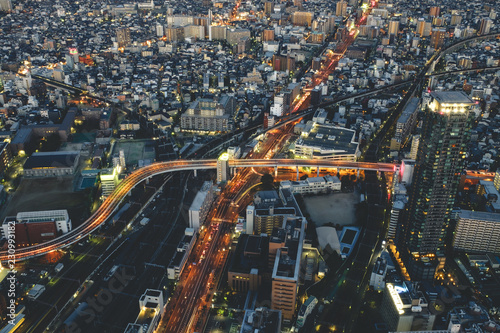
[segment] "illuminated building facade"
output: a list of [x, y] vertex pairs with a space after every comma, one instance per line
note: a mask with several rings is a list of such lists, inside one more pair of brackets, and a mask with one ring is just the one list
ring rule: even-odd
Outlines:
[[118, 46], [119, 47], [123, 47], [128, 46], [131, 42], [130, 29], [126, 27], [124, 27], [116, 30], [116, 35]]
[[431, 100], [424, 116], [422, 134], [415, 164], [414, 180], [409, 199], [407, 217], [401, 226], [402, 230], [397, 239], [399, 250], [412, 278], [418, 280], [429, 280], [433, 278], [437, 263], [435, 259], [442, 258], [444, 251], [444, 242], [459, 183], [460, 175], [463, 169], [465, 156], [469, 139], [469, 131], [473, 114], [470, 109], [475, 103], [462, 92], [449, 91], [451, 92], [437, 92], [431, 93]]
[[380, 310], [381, 315], [388, 327], [389, 331], [397, 332], [406, 331], [428, 331], [432, 330], [435, 319], [435, 315], [430, 311], [428, 302], [422, 292], [417, 290], [411, 285], [404, 283], [387, 283], [385, 287]]
[[224, 182], [228, 180], [230, 176], [230, 172], [229, 165], [228, 160], [229, 162], [229, 157], [228, 153], [224, 153], [218, 158], [217, 163], [217, 183]]
[[267, 270], [267, 266], [269, 245], [269, 238], [265, 235], [252, 235], [242, 234], [239, 239], [228, 269], [228, 283], [232, 290], [242, 292], [257, 291], [261, 285], [263, 276]]
[[356, 139], [356, 131], [335, 126], [328, 124], [319, 124], [312, 122], [308, 122], [301, 131], [301, 136], [296, 140], [294, 150], [295, 158], [318, 159], [325, 159], [351, 161], [356, 161], [359, 151], [359, 145]]

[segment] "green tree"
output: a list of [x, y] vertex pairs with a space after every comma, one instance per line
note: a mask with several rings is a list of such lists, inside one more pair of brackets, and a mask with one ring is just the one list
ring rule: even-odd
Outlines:
[[264, 189], [269, 190], [273, 188], [274, 179], [272, 175], [268, 173], [266, 173], [261, 177], [261, 181]]

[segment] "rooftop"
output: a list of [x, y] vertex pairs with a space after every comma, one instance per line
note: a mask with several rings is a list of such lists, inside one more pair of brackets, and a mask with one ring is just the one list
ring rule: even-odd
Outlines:
[[27, 160], [24, 165], [24, 169], [36, 169], [59, 168], [64, 168], [73, 167], [79, 155], [79, 152], [73, 151], [63, 152], [62, 150], [57, 152], [43, 152], [33, 153]]
[[262, 271], [267, 268], [268, 244], [270, 238], [263, 236], [257, 236], [245, 234], [242, 234], [239, 239], [233, 256], [231, 260], [229, 272], [249, 273], [252, 269], [256, 268]]
[[458, 91], [436, 91], [438, 92], [433, 92], [432, 91], [431, 96], [440, 103], [458, 103], [475, 104], [464, 92]]
[[277, 310], [272, 310], [265, 308], [258, 308], [255, 310], [246, 310], [241, 329], [239, 333], [252, 333], [256, 332], [263, 333], [277, 333], [281, 331], [281, 311]]
[[500, 222], [500, 214], [498, 213], [493, 213], [477, 211], [461, 210], [459, 214], [459, 217], [465, 219], [472, 219], [491, 222]]
[[315, 124], [311, 128], [309, 132], [305, 132], [296, 142], [296, 146], [307, 146], [320, 149], [321, 151], [330, 152], [337, 152], [347, 154], [355, 154], [358, 148], [358, 144], [355, 140], [356, 131], [330, 125]]
[[196, 195], [190, 207], [190, 210], [199, 210], [203, 204], [208, 193], [213, 185], [210, 181], [205, 181], [202, 186], [201, 188]]

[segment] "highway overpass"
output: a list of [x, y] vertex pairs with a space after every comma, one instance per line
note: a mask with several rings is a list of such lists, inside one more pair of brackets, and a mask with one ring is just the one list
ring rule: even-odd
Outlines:
[[[108, 220], [117, 210], [128, 193], [138, 185], [151, 177], [162, 174], [178, 171], [217, 169], [217, 160], [212, 159], [210, 160], [181, 160], [155, 163], [137, 170], [128, 175], [105, 200], [89, 219], [73, 230], [59, 237], [41, 244], [16, 249], [15, 253], [10, 258], [8, 251], [0, 251], [0, 261], [5, 262], [11, 260], [20, 261], [39, 256], [68, 246], [79, 241], [83, 237], [87, 236]], [[249, 160], [228, 160], [228, 168], [270, 167], [274, 168], [283, 167], [300, 167], [333, 168], [363, 170], [371, 170], [383, 172], [392, 172], [396, 170], [396, 165], [387, 163], [350, 162], [344, 161], [323, 160], [259, 159]]]

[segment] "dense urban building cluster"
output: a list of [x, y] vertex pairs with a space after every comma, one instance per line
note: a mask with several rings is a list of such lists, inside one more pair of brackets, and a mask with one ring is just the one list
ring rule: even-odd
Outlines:
[[0, 222], [0, 314], [3, 332], [287, 332], [411, 332], [483, 333], [500, 331], [500, 10], [497, 0], [424, 0], [252, 1], [230, 0], [70, 1], [0, 0]]

